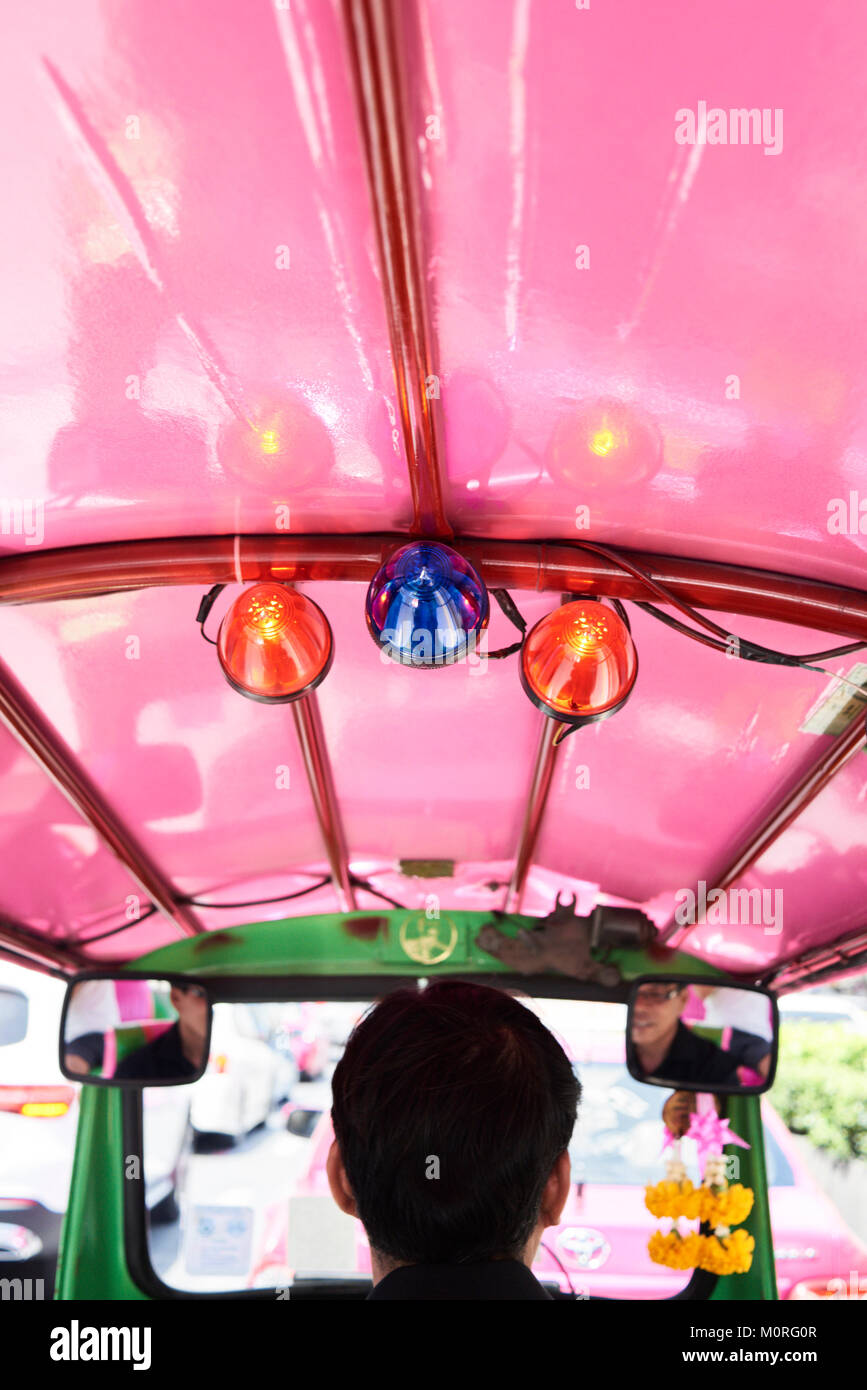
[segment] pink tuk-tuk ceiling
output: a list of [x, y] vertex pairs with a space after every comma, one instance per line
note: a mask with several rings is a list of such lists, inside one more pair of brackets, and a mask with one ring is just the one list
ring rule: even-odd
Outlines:
[[[855, 723], [834, 736], [805, 723], [838, 683], [816, 672], [727, 660], [634, 611], [640, 675], [628, 707], [551, 752], [510, 661], [423, 674], [383, 663], [363, 626], [365, 584], [385, 543], [363, 537], [450, 536], [494, 565], [494, 545], [512, 542], [510, 590], [530, 623], [559, 601], [534, 543], [595, 541], [622, 551], [724, 567], [739, 603], [715, 602], [717, 622], [769, 647], [807, 653], [866, 636], [867, 472], [865, 166], [867, 123], [861, 100], [867, 15], [858, 3], [648, 7], [637, 0], [581, 8], [564, 0], [300, 0], [66, 5], [39, 0], [9, 23], [0, 59], [5, 203], [1, 234], [0, 568], [2, 940], [35, 959], [130, 959], [178, 934], [263, 917], [376, 904], [360, 880], [412, 908], [433, 885], [443, 906], [547, 913], [565, 886], [588, 911], [596, 900], [642, 904], [666, 937], [733, 971], [795, 979], [806, 957], [846, 968], [867, 945], [867, 767]], [[325, 609], [335, 633], [336, 660], [307, 717], [245, 701], [229, 688], [192, 622], [205, 587], [259, 576], [296, 539], [313, 558], [281, 568]], [[677, 895], [705, 882], [782, 894], [778, 921], [672, 930]], [[326, 841], [310, 780], [310, 746], [326, 757], [339, 834]], [[401, 859], [453, 860], [453, 874], [424, 884], [399, 872]], [[305, 897], [253, 911], [189, 905], [277, 897], [331, 879]], [[110, 936], [143, 884], [159, 912]], [[528, 796], [546, 758], [551, 781], [528, 839]], [[788, 613], [770, 600], [771, 574], [787, 576]], [[853, 680], [857, 655], [826, 664]], [[497, 612], [490, 645], [512, 640]]]

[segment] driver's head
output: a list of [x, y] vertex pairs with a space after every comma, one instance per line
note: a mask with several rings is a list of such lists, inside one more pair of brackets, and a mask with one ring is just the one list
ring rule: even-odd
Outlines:
[[639, 986], [633, 1006], [631, 1035], [633, 1043], [638, 1047], [656, 1044], [675, 1033], [680, 1017], [688, 1002], [688, 985], [681, 986], [667, 982], [656, 984], [644, 984]]
[[337, 1153], [372, 1250], [393, 1262], [439, 1264], [522, 1257], [540, 1223], [547, 1224], [545, 1202], [553, 1169], [568, 1149], [582, 1089], [561, 1046], [536, 1015], [504, 991], [456, 981], [439, 981], [420, 991], [401, 989], [381, 1000], [355, 1027], [333, 1077], [333, 1120]]
[[179, 1021], [192, 1032], [203, 1034], [206, 1030], [209, 1008], [206, 992], [202, 987], [195, 985], [183, 985], [173, 984], [170, 991], [170, 1000], [179, 1017]]

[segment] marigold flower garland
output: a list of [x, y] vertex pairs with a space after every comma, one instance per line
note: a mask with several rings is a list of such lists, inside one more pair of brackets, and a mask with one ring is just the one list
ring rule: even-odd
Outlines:
[[[649, 1239], [648, 1252], [653, 1261], [674, 1269], [700, 1268], [715, 1274], [743, 1273], [750, 1269], [755, 1240], [747, 1231], [730, 1229], [746, 1219], [755, 1203], [753, 1190], [739, 1183], [729, 1186], [725, 1172], [724, 1143], [736, 1143], [744, 1148], [750, 1146], [729, 1130], [728, 1123], [701, 1103], [706, 1098], [699, 1096], [700, 1113], [692, 1115], [687, 1137], [697, 1140], [700, 1166], [704, 1162], [704, 1176], [700, 1187], [694, 1186], [681, 1159], [680, 1142], [667, 1127], [664, 1148], [671, 1146], [674, 1151], [667, 1156], [665, 1180], [646, 1187], [645, 1204], [653, 1216], [671, 1218], [674, 1224], [669, 1232], [657, 1231]], [[681, 1218], [705, 1223], [713, 1228], [711, 1236], [695, 1232], [682, 1233], [677, 1224]]]

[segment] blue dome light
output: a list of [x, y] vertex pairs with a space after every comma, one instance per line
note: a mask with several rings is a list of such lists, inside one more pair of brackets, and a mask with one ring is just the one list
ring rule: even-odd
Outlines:
[[475, 650], [478, 636], [489, 624], [489, 602], [486, 587], [472, 566], [454, 550], [442, 543], [422, 541], [403, 546], [379, 569], [370, 584], [365, 605], [366, 624], [375, 642], [390, 659], [404, 665], [426, 668], [453, 664]]

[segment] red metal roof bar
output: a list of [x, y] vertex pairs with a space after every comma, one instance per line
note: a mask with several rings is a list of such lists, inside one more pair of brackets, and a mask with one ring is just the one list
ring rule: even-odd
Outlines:
[[315, 693], [311, 693], [292, 704], [292, 711], [318, 820], [326, 848], [340, 911], [347, 912], [356, 910], [357, 906], [354, 890], [350, 878], [347, 849], [322, 725]]
[[[863, 709], [843, 733], [837, 736], [821, 756], [755, 830], [720, 878], [715, 881], [714, 888], [726, 889], [747, 870], [819, 794], [833, 777], [865, 746], [865, 717]], [[695, 924], [671, 922], [660, 932], [659, 941], [679, 945], [682, 934], [689, 932]]]
[[[241, 536], [238, 543], [239, 569], [235, 559], [235, 538], [230, 535], [131, 540], [23, 553], [0, 558], [0, 603], [38, 602], [159, 586], [232, 584], [241, 574], [245, 583], [271, 579], [286, 582], [344, 581], [369, 582], [379, 565], [407, 539], [403, 534], [376, 533], [367, 535]], [[867, 592], [825, 582], [744, 567], [623, 550], [623, 554], [681, 599], [700, 608], [783, 622], [867, 642]], [[570, 544], [462, 539], [456, 543], [489, 586], [538, 591], [593, 592], [604, 596], [661, 602], [641, 581], [621, 571], [611, 562]]]
[[836, 941], [813, 949], [777, 966], [769, 982], [776, 992], [785, 993], [818, 976], [827, 981], [834, 977], [842, 977], [849, 973], [854, 972], [867, 956], [867, 934], [862, 927]]
[[[41, 938], [33, 931], [12, 922], [4, 916], [0, 921], [0, 943], [7, 946], [15, 953], [27, 954], [28, 958], [27, 965], [38, 970], [41, 961], [50, 963], [66, 970], [83, 968], [90, 963], [72, 944], [57, 944], [49, 937]], [[16, 963], [24, 963], [19, 959]]]
[[343, 12], [380, 257], [383, 292], [414, 512], [412, 535], [449, 539], [452, 533], [444, 512], [440, 472], [441, 436], [439, 388], [428, 390], [428, 382], [438, 378], [427, 283], [427, 261], [423, 241], [416, 145], [419, 132], [407, 81], [406, 56], [414, 48], [412, 7], [403, 0], [344, 0]]
[[556, 721], [543, 716], [534, 764], [532, 779], [512, 875], [507, 891], [503, 910], [508, 913], [518, 912], [538, 839], [553, 774], [557, 751], [553, 741], [561, 727]]
[[46, 961], [40, 960], [35, 957], [26, 957], [0, 945], [0, 960], [16, 965], [22, 968], [54, 978], [65, 977], [67, 971], [56, 966], [49, 965]]
[[177, 927], [187, 936], [199, 935], [203, 930], [187, 907], [176, 901], [171, 885], [114, 811], [71, 750], [35, 704], [8, 667], [0, 659], [0, 719], [40, 765], [71, 804], [127, 869], [150, 901]]

